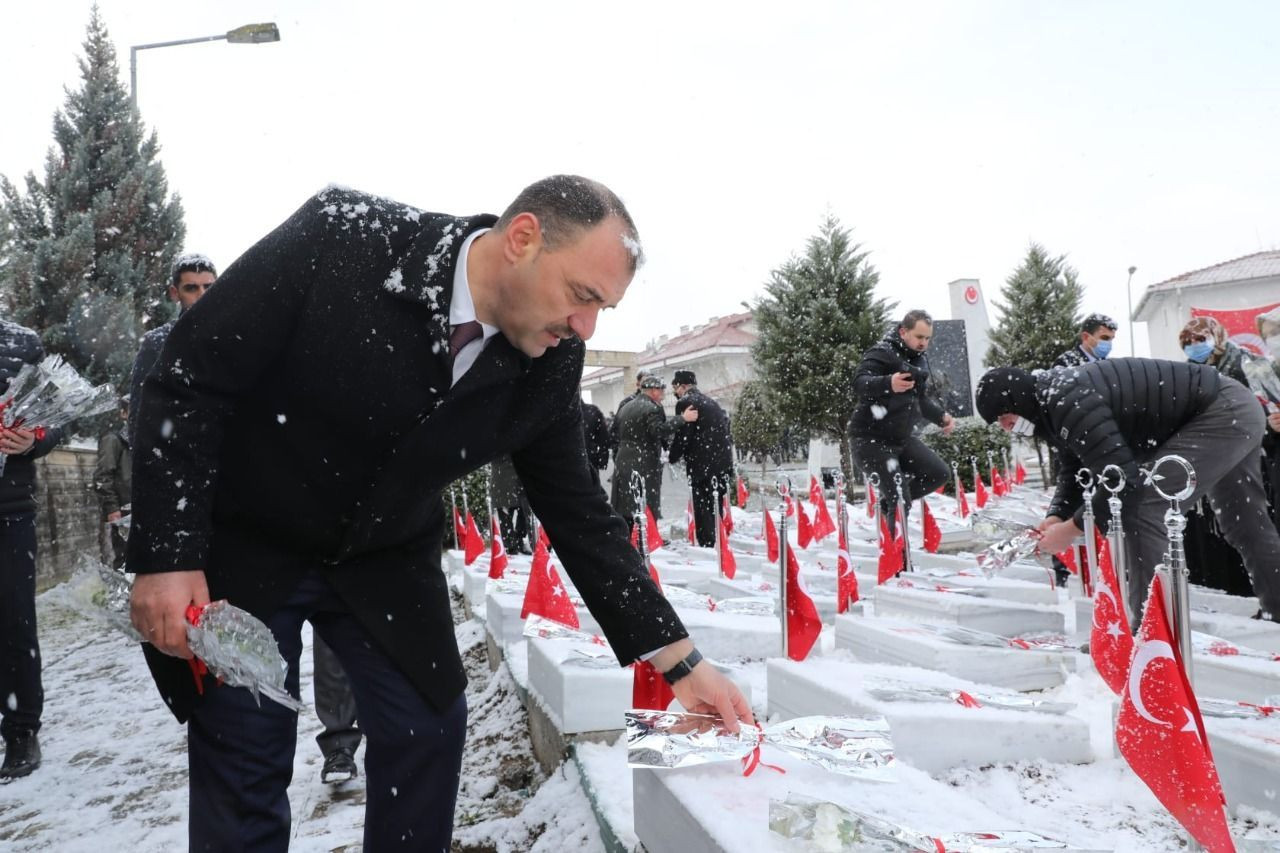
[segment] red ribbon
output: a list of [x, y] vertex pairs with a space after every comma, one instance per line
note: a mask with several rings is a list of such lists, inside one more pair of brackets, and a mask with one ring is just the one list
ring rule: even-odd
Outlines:
[[1239, 704], [1244, 707], [1254, 708], [1260, 712], [1264, 717], [1268, 717], [1275, 713], [1280, 712], [1280, 706], [1261, 705], [1245, 702], [1240, 702]]
[[978, 708], [982, 707], [981, 703], [974, 697], [966, 691], [960, 690], [956, 699], [957, 703], [965, 707], [972, 708]]
[[779, 773], [785, 774], [787, 770], [778, 766], [762, 762], [760, 756], [760, 746], [757, 745], [750, 754], [742, 758], [743, 768], [743, 776], [748, 777], [753, 774], [757, 768], [762, 766], [773, 770]]

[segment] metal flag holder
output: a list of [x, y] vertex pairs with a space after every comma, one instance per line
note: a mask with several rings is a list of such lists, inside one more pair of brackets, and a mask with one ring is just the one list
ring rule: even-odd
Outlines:
[[[466, 484], [464, 479], [462, 490], [461, 488], [463, 504], [463, 521], [465, 525], [470, 514], [468, 500]], [[469, 530], [467, 532], [469, 536]]]
[[[1189, 461], [1183, 457], [1170, 454], [1157, 459], [1147, 473], [1147, 482], [1163, 498], [1171, 503], [1163, 516], [1168, 538], [1168, 549], [1165, 553], [1165, 563], [1155, 570], [1165, 574], [1166, 602], [1181, 653], [1188, 683], [1192, 681], [1192, 641], [1190, 623], [1189, 582], [1184, 546], [1184, 534], [1186, 522], [1179, 505], [1193, 495], [1197, 486], [1196, 473]], [[1185, 473], [1186, 481], [1182, 488], [1172, 495], [1161, 489], [1160, 482], [1165, 478], [1157, 472], [1166, 462], [1180, 466]]]
[[450, 484], [450, 494], [452, 514], [451, 519], [451, 525], [453, 532], [454, 550], [460, 550], [462, 546], [459, 538], [457, 521], [459, 517], [457, 513], [457, 506], [456, 493], [454, 487]]
[[865, 476], [865, 482], [872, 488], [874, 488], [876, 495], [876, 499], [874, 503], [874, 522], [877, 537], [879, 538], [883, 523], [883, 519], [881, 497], [881, 484], [879, 476], [876, 472], [871, 472]]
[[717, 478], [712, 481], [712, 495], [714, 504], [715, 544], [719, 577], [725, 577], [724, 562], [724, 555], [726, 543], [722, 541], [724, 536], [722, 496]]
[[486, 504], [489, 520], [489, 533], [492, 540], [495, 518], [492, 496], [492, 480], [491, 465], [486, 467]]
[[[961, 502], [964, 489], [959, 473], [959, 463], [953, 460], [951, 463], [956, 493], [956, 500]], [[973, 522], [971, 518], [967, 521], [972, 526]], [[963, 499], [967, 506], [967, 497]]]
[[838, 471], [833, 475], [833, 481], [836, 497], [837, 553], [840, 548], [840, 542], [848, 542], [847, 517], [844, 494], [845, 480], [842, 472]]
[[980, 472], [977, 464], [978, 460], [976, 455], [970, 457], [971, 464], [975, 483], [975, 495], [978, 488], [978, 484], [980, 480]]
[[649, 564], [649, 557], [647, 549], [647, 535], [645, 511], [647, 504], [647, 492], [642, 474], [638, 471], [631, 470], [631, 490], [635, 504], [633, 515], [636, 532], [637, 547], [647, 572]]
[[1098, 567], [1098, 558], [1096, 540], [1096, 520], [1093, 508], [1093, 500], [1096, 493], [1096, 481], [1091, 469], [1081, 467], [1076, 474], [1076, 480], [1082, 488], [1085, 549], [1086, 560], [1080, 565], [1080, 571], [1082, 586], [1085, 596], [1092, 599], [1094, 594], [1094, 588]]
[[1099, 482], [1109, 493], [1108, 501], [1109, 517], [1107, 539], [1117, 582], [1120, 609], [1129, 625], [1133, 624], [1135, 614], [1130, 610], [1129, 603], [1128, 576], [1128, 557], [1126, 550], [1122, 514], [1122, 502], [1118, 494], [1126, 487], [1126, 478], [1122, 469], [1118, 465], [1110, 464], [1103, 469]]
[[[995, 454], [993, 451], [987, 449], [986, 454], [988, 465], [988, 470], [989, 474], [996, 471]], [[994, 494], [996, 485], [994, 481], [994, 477], [992, 477], [992, 481], [991, 485]]]
[[897, 510], [896, 514], [898, 534], [902, 536], [903, 548], [903, 559], [901, 571], [914, 572], [907, 525], [908, 503], [903, 484], [903, 479], [901, 472], [894, 472], [894, 479], [895, 487], [897, 494]]
[[776, 488], [781, 501], [779, 525], [779, 592], [782, 652], [784, 658], [789, 657], [789, 648], [787, 627], [788, 585], [788, 563], [789, 547], [786, 508], [791, 496], [792, 482], [788, 476], [783, 475], [776, 480]]

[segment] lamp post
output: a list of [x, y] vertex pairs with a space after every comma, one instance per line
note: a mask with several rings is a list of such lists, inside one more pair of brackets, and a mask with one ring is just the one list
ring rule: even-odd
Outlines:
[[1128, 334], [1130, 342], [1131, 357], [1135, 356], [1135, 346], [1133, 330], [1133, 313], [1131, 293], [1131, 286], [1132, 278], [1137, 268], [1132, 265], [1128, 269], [1128, 279], [1126, 287], [1126, 293], [1128, 304]]
[[142, 50], [221, 40], [239, 44], [255, 44], [277, 42], [281, 39], [276, 23], [263, 23], [259, 24], [248, 24], [218, 35], [145, 44], [130, 46], [130, 88], [132, 105], [136, 109], [137, 52]]

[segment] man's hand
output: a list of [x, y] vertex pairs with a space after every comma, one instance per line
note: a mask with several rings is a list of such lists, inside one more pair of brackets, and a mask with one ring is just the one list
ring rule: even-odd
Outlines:
[[1042, 553], [1051, 554], [1057, 554], [1065, 550], [1082, 532], [1075, 524], [1073, 520], [1067, 520], [1046, 526], [1042, 523], [1042, 537], [1039, 544], [1039, 549]]
[[[734, 683], [704, 659], [696, 665], [689, 674], [677, 681], [672, 690], [682, 706], [691, 713], [717, 715], [721, 717], [729, 731], [736, 734], [740, 728], [740, 722], [755, 725], [754, 717], [744, 696]], [[663, 648], [650, 661], [660, 673], [669, 670], [692, 652], [694, 647], [692, 641], [686, 638]]]
[[894, 393], [903, 393], [912, 390], [915, 384], [909, 372], [892, 373], [890, 386]]
[[0, 453], [11, 455], [20, 455], [29, 451], [35, 442], [35, 432], [31, 430], [20, 428], [0, 428]]
[[698, 419], [698, 411], [692, 407], [687, 407], [682, 413], [682, 419], [688, 423], [696, 422]]
[[131, 600], [131, 622], [143, 637], [160, 651], [171, 656], [189, 659], [194, 656], [187, 644], [185, 611], [189, 605], [202, 606], [210, 601], [205, 575], [202, 570], [138, 574], [133, 585]]
[[1052, 526], [1058, 524], [1062, 523], [1063, 519], [1057, 516], [1048, 516], [1035, 528], [1042, 533]]
[[119, 521], [122, 517], [122, 513], [119, 511], [115, 511], [107, 514], [106, 521], [110, 523]]
[[941, 429], [943, 436], [949, 436], [953, 431], [955, 427], [955, 419], [948, 413], [944, 413], [943, 418], [943, 424]]
[[1280, 432], [1280, 410], [1269, 414], [1267, 418], [1267, 422], [1270, 429], [1275, 432]]

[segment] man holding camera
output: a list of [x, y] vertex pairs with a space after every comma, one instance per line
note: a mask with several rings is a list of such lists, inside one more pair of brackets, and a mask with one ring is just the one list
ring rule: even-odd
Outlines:
[[951, 473], [946, 463], [912, 433], [922, 418], [940, 426], [945, 434], [951, 434], [955, 421], [926, 391], [930, 372], [926, 355], [933, 333], [931, 316], [923, 310], [912, 310], [879, 342], [865, 352], [854, 379], [854, 392], [859, 402], [850, 423], [854, 461], [865, 474], [877, 473], [881, 485], [879, 499], [891, 532], [895, 530], [894, 507], [898, 498], [895, 491], [893, 475], [900, 472], [908, 503], [915, 501], [944, 483]]

